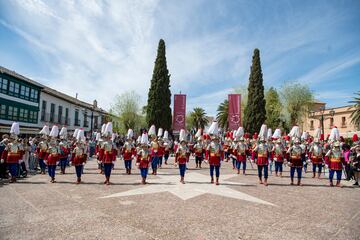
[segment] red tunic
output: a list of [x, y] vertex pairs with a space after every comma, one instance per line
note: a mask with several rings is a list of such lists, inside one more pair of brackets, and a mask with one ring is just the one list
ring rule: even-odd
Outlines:
[[74, 166], [78, 166], [84, 164], [82, 163], [86, 162], [87, 155], [85, 154], [77, 156], [76, 157], [74, 152], [72, 155], [72, 163]]
[[277, 156], [274, 152], [274, 157], [277, 159], [274, 161], [279, 162], [284, 162], [284, 158], [282, 154], [278, 154]]
[[313, 164], [321, 164], [323, 162], [322, 157], [312, 156], [311, 159]]
[[50, 154], [48, 154], [47, 159], [47, 165], [56, 165], [57, 163], [60, 159], [60, 154], [54, 153]]
[[300, 158], [293, 156], [290, 158], [290, 163], [292, 164], [291, 167], [303, 167], [303, 163], [301, 159], [302, 158]]
[[126, 160], [131, 160], [132, 156], [135, 155], [135, 150], [133, 147], [131, 150], [123, 149], [122, 152], [123, 158], [126, 162]]
[[20, 152], [16, 153], [10, 153], [6, 150], [4, 150], [2, 154], [1, 158], [5, 160], [6, 163], [18, 163], [21, 158], [22, 158], [22, 154]]
[[62, 154], [60, 154], [60, 159], [62, 159], [67, 158], [67, 157], [69, 153], [69, 149], [66, 147], [62, 146], [60, 147]]
[[328, 159], [328, 165], [330, 170], [342, 170], [343, 168], [343, 164], [345, 164], [344, 158], [340, 157], [336, 158], [331, 156]]
[[261, 166], [266, 165], [268, 165], [268, 157], [266, 156], [260, 156], [258, 153], [257, 161], [257, 165]]
[[147, 168], [149, 167], [149, 163], [152, 161], [150, 160], [151, 158], [149, 154], [146, 158], [143, 159], [141, 155], [138, 155], [137, 159], [137, 163], [139, 163], [139, 168]]
[[186, 164], [187, 160], [187, 158], [185, 157], [178, 157], [177, 160], [178, 164]]
[[244, 162], [246, 162], [246, 154], [237, 154], [237, 161]]
[[164, 155], [165, 151], [165, 147], [161, 146], [159, 146], [158, 151], [158, 156], [161, 157]]

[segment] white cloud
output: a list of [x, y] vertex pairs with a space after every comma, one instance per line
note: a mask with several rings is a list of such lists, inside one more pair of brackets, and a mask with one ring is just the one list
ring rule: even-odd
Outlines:
[[[78, 92], [80, 99], [91, 102], [95, 98], [101, 107], [108, 108], [116, 94], [131, 90], [137, 91], [142, 97], [141, 102], [145, 105], [155, 59], [158, 41], [161, 37], [166, 40], [168, 66], [171, 76], [172, 93], [180, 91], [188, 94], [188, 110], [198, 106], [203, 107], [210, 114], [215, 115], [217, 106], [236, 85], [247, 84], [253, 48], [260, 47], [265, 84], [279, 84], [279, 80], [284, 74], [284, 65], [291, 60], [285, 54], [311, 44], [311, 51], [317, 52], [322, 40], [329, 37], [329, 30], [345, 18], [334, 10], [323, 13], [323, 17], [309, 20], [296, 10], [292, 9], [274, 24], [258, 22], [245, 6], [236, 12], [237, 16], [229, 14], [229, 9], [223, 3], [215, 4], [218, 16], [207, 16], [204, 6], [208, 6], [208, 1], [185, 1], [181, 4], [168, 1], [160, 2], [156, 0], [101, 1], [91, 0], [65, 1], [19, 0], [1, 4], [11, 9], [11, 13], [0, 17], [0, 24], [13, 31], [27, 41], [29, 50], [33, 52], [34, 59], [41, 61], [50, 74], [37, 79], [46, 79], [43, 83], [73, 96]], [[297, 80], [304, 82], [323, 81], [332, 75], [358, 63], [360, 57], [333, 60], [315, 68]], [[237, 17], [242, 20], [235, 24], [214, 26], [217, 21], [226, 18], [230, 19]], [[37, 77], [36, 71], [28, 74]], [[21, 69], [13, 69], [21, 73]], [[200, 96], [195, 95], [200, 92]]]

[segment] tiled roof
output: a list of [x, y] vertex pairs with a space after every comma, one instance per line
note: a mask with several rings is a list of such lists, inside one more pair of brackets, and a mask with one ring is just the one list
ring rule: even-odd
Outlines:
[[22, 75], [17, 73], [17, 72], [10, 70], [4, 67], [0, 66], [0, 71], [1, 73], [5, 73], [9, 75], [22, 80], [28, 83], [32, 84], [41, 88], [44, 88], [45, 86], [37, 82]]

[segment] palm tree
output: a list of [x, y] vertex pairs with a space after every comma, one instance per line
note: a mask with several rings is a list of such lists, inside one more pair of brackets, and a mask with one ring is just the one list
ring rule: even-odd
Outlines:
[[228, 128], [228, 114], [229, 104], [228, 100], [224, 100], [218, 107], [217, 112], [218, 110], [217, 116], [216, 118], [219, 125], [224, 130]]
[[351, 117], [351, 123], [353, 123], [358, 129], [360, 125], [360, 91], [359, 91], [356, 93], [357, 97], [356, 96], [352, 99], [355, 99], [349, 102], [355, 104], [352, 106], [356, 109], [352, 113], [350, 117]]
[[194, 128], [199, 129], [199, 128], [204, 129], [207, 124], [208, 124], [208, 120], [206, 117], [206, 113], [204, 109], [197, 107], [192, 110], [194, 111], [190, 113], [191, 120], [190, 118], [191, 124]]

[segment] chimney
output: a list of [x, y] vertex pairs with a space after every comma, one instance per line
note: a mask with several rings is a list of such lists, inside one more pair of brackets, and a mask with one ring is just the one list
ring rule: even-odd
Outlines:
[[75, 98], [77, 99], [78, 98], [78, 94], [77, 92]]
[[97, 108], [97, 100], [94, 100], [93, 103], [93, 107], [96, 108]]

